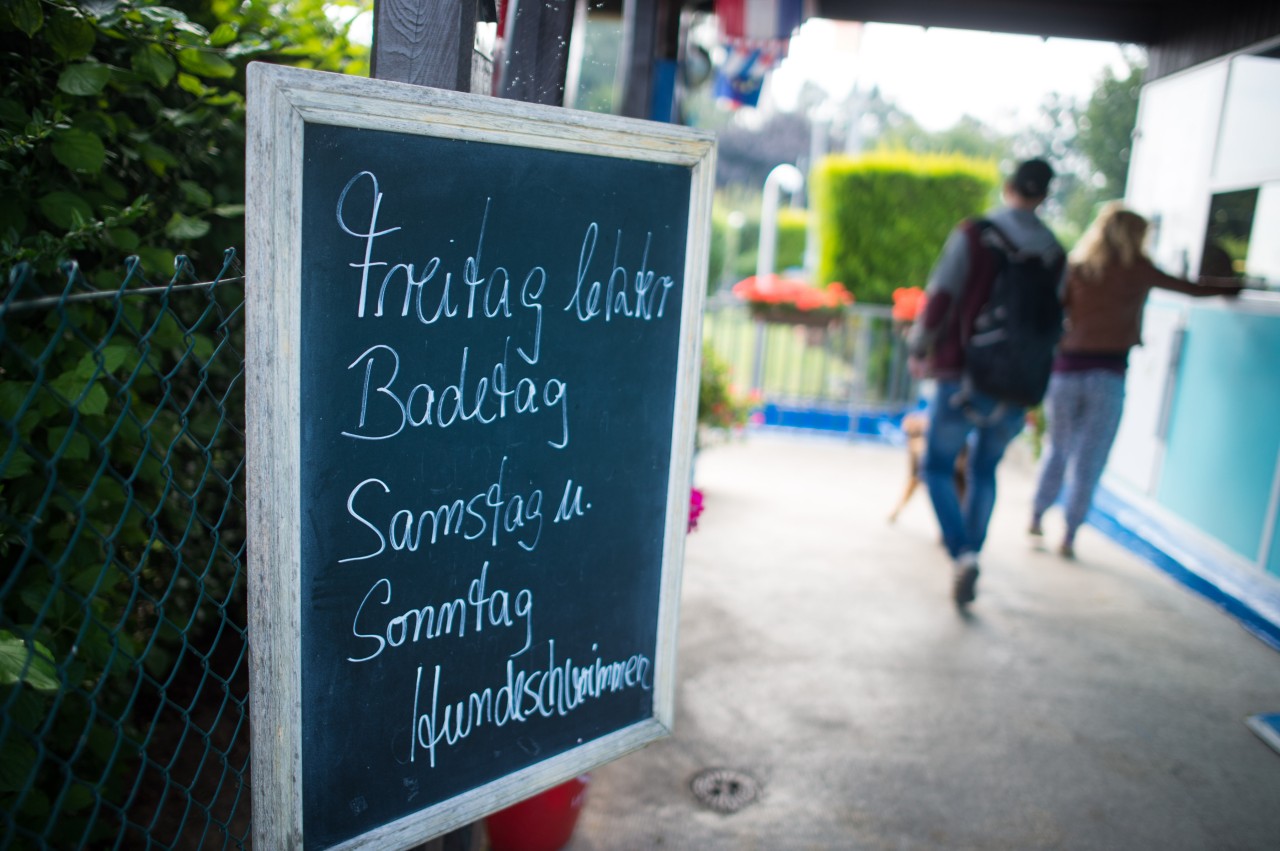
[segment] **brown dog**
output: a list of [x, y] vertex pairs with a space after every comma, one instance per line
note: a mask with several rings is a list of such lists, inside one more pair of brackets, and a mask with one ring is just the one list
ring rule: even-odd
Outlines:
[[[900, 513], [922, 481], [922, 470], [927, 441], [928, 416], [922, 412], [914, 412], [903, 417], [902, 428], [907, 438], [909, 469], [907, 485], [898, 503], [888, 517], [888, 523], [895, 523]], [[967, 486], [967, 446], [962, 448], [956, 460], [954, 476], [959, 500], [963, 504]]]

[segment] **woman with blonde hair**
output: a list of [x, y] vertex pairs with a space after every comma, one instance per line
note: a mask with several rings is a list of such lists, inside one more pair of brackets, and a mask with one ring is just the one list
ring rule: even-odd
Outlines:
[[1115, 202], [1106, 205], [1070, 255], [1063, 302], [1067, 319], [1045, 401], [1049, 446], [1041, 469], [1034, 499], [1030, 533], [1037, 536], [1042, 534], [1041, 516], [1056, 502], [1066, 479], [1067, 489], [1064, 502], [1065, 532], [1059, 552], [1066, 557], [1074, 557], [1074, 536], [1086, 516], [1117, 431], [1123, 407], [1125, 378], [1129, 348], [1140, 344], [1142, 310], [1150, 289], [1161, 288], [1195, 296], [1235, 295], [1239, 285], [1198, 284], [1159, 272], [1144, 252], [1148, 220]]

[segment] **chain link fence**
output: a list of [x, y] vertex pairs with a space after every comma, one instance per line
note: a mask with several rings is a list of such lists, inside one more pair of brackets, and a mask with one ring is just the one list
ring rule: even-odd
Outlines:
[[[122, 848], [217, 849], [250, 845], [248, 690], [245, 595], [243, 271], [230, 250], [216, 276], [201, 282], [183, 257], [170, 281], [156, 285], [146, 279], [136, 258], [128, 261], [116, 288], [91, 287], [75, 264], [64, 266], [54, 292], [24, 264], [11, 269], [0, 307], [0, 849]], [[886, 316], [862, 311], [834, 330], [772, 329], [763, 383], [768, 396], [817, 404], [901, 403], [906, 396], [899, 343]], [[760, 330], [743, 312], [712, 308], [708, 313], [707, 338], [734, 363], [741, 381], [750, 377]]]
[[11, 270], [0, 311], [0, 848], [242, 848], [249, 844], [249, 734], [245, 591], [243, 274], [234, 251], [228, 251], [216, 277], [201, 283], [184, 257], [171, 281], [156, 286], [146, 279], [136, 258], [128, 261], [116, 289], [93, 288], [73, 263], [53, 282], [39, 279], [25, 264]]

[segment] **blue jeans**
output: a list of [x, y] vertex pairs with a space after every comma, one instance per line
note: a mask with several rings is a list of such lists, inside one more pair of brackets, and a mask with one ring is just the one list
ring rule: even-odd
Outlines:
[[1086, 517], [1117, 432], [1123, 410], [1125, 394], [1125, 375], [1105, 370], [1091, 370], [1079, 372], [1053, 373], [1044, 406], [1049, 428], [1049, 445], [1041, 470], [1033, 506], [1033, 517], [1038, 520], [1057, 499], [1065, 481], [1067, 486], [1064, 507], [1067, 541], [1071, 540]]
[[[948, 552], [954, 558], [966, 552], [977, 553], [981, 551], [996, 498], [995, 470], [1008, 445], [1022, 430], [1025, 420], [1025, 409], [1020, 406], [1003, 404], [980, 394], [971, 394], [965, 407], [956, 405], [960, 382], [940, 380], [930, 410], [930, 423], [924, 463], [924, 477]], [[954, 483], [955, 459], [968, 440], [969, 446], [967, 495], [962, 506]]]

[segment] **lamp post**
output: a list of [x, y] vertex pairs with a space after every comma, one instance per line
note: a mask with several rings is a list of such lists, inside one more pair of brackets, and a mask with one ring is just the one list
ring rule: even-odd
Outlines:
[[[794, 165], [782, 164], [771, 170], [764, 183], [758, 248], [756, 276], [758, 281], [774, 272], [776, 250], [777, 222], [780, 194], [784, 191], [790, 194], [798, 193], [804, 186], [804, 176]], [[763, 390], [765, 350], [765, 324], [762, 319], [756, 321], [756, 340], [752, 387], [758, 392]]]

